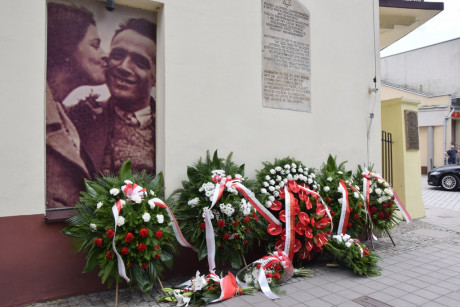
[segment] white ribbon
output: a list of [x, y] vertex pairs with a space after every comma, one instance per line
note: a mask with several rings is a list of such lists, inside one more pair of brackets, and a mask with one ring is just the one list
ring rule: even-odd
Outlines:
[[121, 208], [121, 203], [119, 200], [112, 208], [113, 216], [114, 214], [115, 226], [114, 235], [112, 239], [112, 249], [114, 252], [117, 258], [118, 269], [119, 275], [129, 283], [130, 281], [126, 274], [125, 266], [123, 260], [119, 254], [116, 249], [115, 243], [117, 224], [117, 222]]

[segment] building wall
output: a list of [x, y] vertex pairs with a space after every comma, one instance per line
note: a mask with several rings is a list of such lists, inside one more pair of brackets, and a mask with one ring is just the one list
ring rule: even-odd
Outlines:
[[[311, 13], [311, 113], [262, 108], [261, 1], [233, 0], [166, 0], [156, 2], [160, 7], [158, 12], [157, 123], [157, 166], [165, 173], [166, 194], [170, 194], [186, 176], [186, 167], [209, 150], [218, 149], [221, 157], [233, 151], [235, 162], [246, 163], [247, 175], [254, 177], [255, 171], [262, 167], [261, 161], [273, 161], [275, 157], [293, 156], [312, 167], [319, 167], [331, 152], [341, 161], [347, 160], [349, 168], [354, 169], [358, 164], [373, 163], [376, 170], [380, 171], [380, 98], [368, 92], [374, 77], [379, 75], [378, 1], [353, 0], [301, 1]], [[0, 197], [1, 239], [14, 234], [14, 241], [25, 245], [32, 240], [43, 245], [41, 249], [28, 248], [20, 257], [14, 257], [17, 244], [4, 246], [0, 261], [0, 271], [4, 272], [6, 267], [16, 267], [7, 277], [3, 275], [0, 279], [1, 296], [0, 305], [19, 304], [41, 299], [97, 290], [93, 283], [82, 282], [88, 275], [80, 274], [83, 255], [73, 255], [70, 246], [62, 246], [62, 240], [71, 240], [59, 233], [64, 224], [44, 225], [45, 201], [45, 95], [46, 1], [4, 0], [0, 2], [0, 93], [2, 108], [0, 115], [0, 138], [3, 144], [0, 154]], [[28, 280], [36, 286], [27, 295], [14, 292], [16, 281]], [[40, 266], [21, 266], [22, 261], [30, 261], [30, 257], [41, 259]], [[150, 0], [123, 1], [136, 6], [150, 7]], [[371, 125], [367, 146], [367, 129], [371, 111], [376, 114]], [[59, 270], [50, 254], [60, 255]], [[32, 267], [45, 275], [31, 272]], [[27, 284], [21, 284], [21, 289], [29, 289]], [[63, 277], [72, 275], [72, 280]]]
[[420, 188], [421, 175], [420, 171], [421, 167], [419, 150], [411, 149], [406, 149], [406, 142], [407, 138], [406, 134], [404, 112], [406, 110], [417, 111], [418, 101], [401, 98], [393, 99], [382, 101], [382, 130], [392, 133], [393, 145], [393, 168], [394, 172], [393, 181], [393, 186], [402, 202], [410, 214], [412, 218], [420, 218], [425, 216], [425, 210], [421, 195], [421, 186]]
[[433, 45], [398, 54], [382, 58], [381, 61], [381, 78], [385, 81], [406, 88], [434, 95], [447, 94], [451, 94], [453, 98], [460, 97], [460, 76], [458, 69], [460, 66], [460, 38]]

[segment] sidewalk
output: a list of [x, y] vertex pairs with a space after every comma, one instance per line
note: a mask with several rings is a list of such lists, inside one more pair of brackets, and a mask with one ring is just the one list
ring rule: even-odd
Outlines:
[[[388, 237], [380, 238], [374, 245], [376, 253], [383, 258], [379, 261], [382, 276], [365, 278], [354, 275], [351, 270], [336, 268], [326, 268], [322, 263], [310, 268], [313, 277], [292, 279], [281, 288], [286, 292], [279, 300], [271, 301], [260, 292], [250, 295], [236, 297], [213, 306], [233, 306], [313, 306], [317, 307], [328, 306], [460, 306], [460, 266], [458, 266], [460, 251], [460, 191], [450, 192], [427, 186], [426, 176], [422, 176], [422, 193], [426, 211], [426, 217], [409, 223], [402, 222], [390, 232], [396, 244], [395, 248]], [[29, 305], [34, 307], [51, 306], [114, 306], [114, 290], [86, 295], [78, 296]], [[161, 291], [157, 287], [154, 294], [147, 296], [134, 289], [121, 289], [119, 293], [119, 306], [175, 306], [175, 304], [156, 303], [155, 298]], [[164, 281], [164, 287], [171, 287], [184, 280]]]

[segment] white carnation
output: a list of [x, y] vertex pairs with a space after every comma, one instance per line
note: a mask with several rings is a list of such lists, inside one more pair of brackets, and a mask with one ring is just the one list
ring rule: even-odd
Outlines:
[[275, 199], [274, 196], [269, 196], [269, 199], [272, 203]]
[[102, 202], [98, 202], [97, 205], [97, 209], [100, 209], [103, 205], [103, 203]]
[[120, 190], [116, 188], [111, 188], [113, 189], [109, 189], [111, 190], [109, 191], [111, 195], [115, 196], [119, 194]]
[[266, 194], [267, 194], [267, 190], [264, 188], [262, 188], [261, 191], [261, 193]]
[[89, 223], [91, 224], [89, 225], [92, 230], [92, 231], [96, 231], [97, 229], [97, 225], [93, 223]]
[[150, 214], [146, 212], [142, 215], [142, 219], [145, 221], [143, 222], [149, 222], [151, 218]]
[[270, 173], [273, 174], [275, 174], [275, 170], [274, 169], [270, 169]]
[[275, 166], [275, 171], [279, 172], [283, 169], [279, 166], [277, 166], [276, 168]]
[[270, 179], [271, 179], [269, 175], [266, 175], [265, 178], [268, 182]]
[[130, 199], [133, 201], [138, 204], [142, 202], [142, 199], [140, 195], [135, 195]]
[[120, 226], [124, 225], [125, 221], [124, 217], [122, 216], [118, 216], [117, 222], [117, 226]]
[[330, 191], [330, 188], [327, 186], [326, 186], [322, 189], [326, 192]]
[[149, 204], [151, 209], [155, 208], [155, 206], [154, 199], [150, 199], [149, 201], [148, 199], [148, 204]]
[[378, 195], [381, 195], [382, 194], [382, 190], [380, 188], [376, 188], [378, 189], [375, 189], [375, 193]]
[[332, 182], [333, 178], [332, 177], [328, 177], [327, 180], [327, 181]]
[[127, 184], [132, 184], [133, 182], [129, 180], [125, 180], [124, 183]]
[[156, 214], [157, 221], [160, 225], [161, 224], [164, 222], [164, 216], [162, 214], [158, 214], [157, 216]]
[[283, 167], [286, 169], [290, 169], [290, 165], [288, 164], [287, 164]]

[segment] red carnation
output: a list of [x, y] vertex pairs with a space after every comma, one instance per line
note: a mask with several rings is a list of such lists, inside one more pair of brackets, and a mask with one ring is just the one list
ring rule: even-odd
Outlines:
[[229, 239], [231, 235], [229, 234], [224, 234], [223, 237], [223, 239], [227, 240], [228, 239]]
[[256, 265], [257, 269], [260, 269], [261, 265], [260, 263]]
[[101, 238], [97, 238], [95, 239], [94, 240], [94, 244], [95, 242], [96, 246], [100, 247], [103, 243], [102, 239]]
[[234, 239], [238, 239], [239, 238], [239, 234], [235, 234], [234, 237]]
[[350, 221], [347, 226], [347, 228], [351, 228], [352, 227], [352, 223]]
[[114, 234], [115, 234], [113, 230], [111, 229], [110, 229], [106, 231], [106, 234], [108, 238], [113, 238]]
[[149, 230], [147, 228], [143, 228], [139, 231], [139, 235], [143, 238], [147, 237], [149, 234]]
[[247, 244], [248, 242], [248, 240], [246, 238], [243, 243], [243, 244]]
[[237, 220], [236, 219], [233, 223], [234, 228], [235, 227], [239, 225], [239, 221]]
[[245, 222], [243, 223], [249, 223], [250, 218], [248, 217], [250, 216], [246, 216], [243, 221]]
[[332, 200], [329, 196], [328, 198], [327, 196], [326, 201], [328, 204], [332, 203]]
[[246, 233], [251, 232], [251, 229], [249, 228], [247, 228], [243, 231]]
[[388, 204], [383, 204], [382, 208], [385, 209], [389, 208], [388, 207]]
[[141, 252], [144, 252], [145, 251], [147, 247], [146, 244], [142, 243], [139, 243], [137, 247], [137, 250]]
[[360, 218], [359, 217], [359, 214], [354, 214], [353, 218], [356, 219]]
[[144, 263], [146, 262], [142, 263], [141, 267], [145, 270], [147, 270], [148, 266], [148, 263]]
[[335, 215], [335, 212], [334, 211], [330, 211], [332, 217], [336, 216]]
[[126, 255], [130, 254], [129, 253], [129, 251], [127, 247], [122, 247], [121, 250], [121, 254]]
[[208, 289], [211, 291], [214, 289], [213, 285], [212, 287], [211, 285]]
[[278, 271], [282, 269], [282, 266], [278, 263], [277, 263], [274, 268], [276, 272], [277, 271]]
[[281, 277], [279, 273], [275, 273], [274, 272], [273, 277], [275, 280], [279, 280]]
[[384, 218], [385, 214], [383, 212], [379, 212], [381, 213], [378, 213], [378, 218], [380, 219]]
[[155, 250], [161, 249], [159, 248], [161, 247], [157, 244], [156, 246], [155, 244]]
[[157, 260], [161, 257], [161, 253], [159, 253], [155, 255], [154, 258], [156, 260]]
[[217, 225], [219, 228], [223, 228], [225, 226], [225, 222], [223, 220], [219, 220], [217, 223]]
[[256, 219], [256, 212], [254, 210], [252, 215], [254, 219], [255, 217]]
[[131, 233], [127, 233], [125, 237], [125, 241], [127, 242], [131, 242], [134, 238], [134, 235]]
[[106, 254], [106, 258], [110, 260], [113, 259], [113, 252], [111, 251], [107, 251]]
[[273, 277], [272, 276], [272, 275], [269, 271], [267, 274], [266, 272], [266, 277], [269, 278]]
[[156, 230], [155, 236], [158, 240], [159, 239], [161, 238], [163, 234], [162, 230], [158, 230], [157, 232]]
[[254, 218], [255, 222], [259, 221], [258, 220], [258, 217], [256, 215]]
[[371, 212], [373, 213], [377, 212], [377, 208], [373, 206], [373, 207], [370, 208]]
[[204, 222], [201, 222], [200, 224], [200, 228], [204, 230], [206, 227]]

